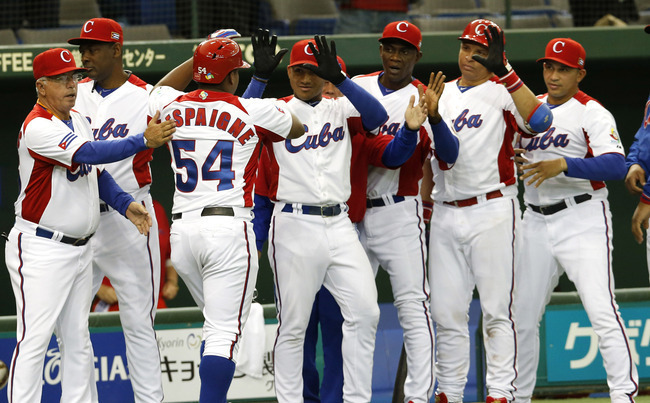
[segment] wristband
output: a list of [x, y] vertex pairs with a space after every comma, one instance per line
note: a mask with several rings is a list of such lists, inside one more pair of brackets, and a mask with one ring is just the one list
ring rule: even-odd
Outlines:
[[426, 201], [422, 201], [423, 207], [423, 211], [424, 223], [426, 224], [430, 223], [431, 218], [433, 209], [433, 203]]
[[262, 83], [267, 84], [269, 80], [268, 79], [264, 79], [259, 77], [255, 75], [253, 75], [252, 78]]
[[509, 93], [513, 93], [523, 86], [523, 82], [518, 76], [514, 70], [510, 66], [509, 72], [505, 76], [499, 77], [500, 81], [505, 85]]
[[644, 192], [641, 196], [640, 201], [641, 203], [650, 205], [650, 198]]

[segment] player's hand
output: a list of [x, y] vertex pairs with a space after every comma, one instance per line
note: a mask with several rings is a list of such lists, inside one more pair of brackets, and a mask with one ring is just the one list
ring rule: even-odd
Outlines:
[[417, 104], [415, 104], [415, 96], [411, 95], [405, 114], [405, 124], [407, 129], [412, 130], [419, 130], [421, 126], [427, 118], [428, 114], [427, 109], [427, 105], [425, 101], [424, 91], [422, 86], [420, 85], [418, 89], [419, 93], [419, 100]]
[[150, 121], [147, 128], [144, 133], [147, 147], [152, 148], [156, 148], [161, 146], [171, 140], [173, 134], [176, 130], [176, 123], [174, 119], [171, 119], [160, 122], [159, 123], [160, 113], [158, 110]]
[[644, 240], [643, 231], [642, 229], [648, 230], [649, 226], [650, 210], [650, 205], [640, 202], [639, 202], [633, 214], [631, 222], [631, 230], [634, 237], [637, 243], [641, 244]]
[[515, 148], [514, 151], [514, 161], [517, 168], [517, 173], [521, 176], [524, 172], [523, 168], [522, 170], [523, 165], [524, 165], [529, 162], [524, 156], [524, 154], [526, 150], [522, 148]]
[[507, 61], [505, 55], [505, 42], [504, 33], [495, 27], [490, 25], [486, 28], [485, 33], [486, 39], [488, 43], [488, 54], [487, 58], [477, 55], [473, 55], [472, 58], [476, 61], [481, 64], [499, 77], [505, 76], [510, 71], [507, 67]]
[[177, 282], [166, 281], [164, 284], [161, 292], [163, 299], [167, 300], [171, 300], [175, 298], [179, 290], [179, 287]]
[[315, 57], [318, 64], [318, 67], [308, 64], [303, 65], [303, 67], [313, 72], [317, 75], [325, 80], [330, 82], [336, 86], [342, 83], [346, 77], [341, 68], [337, 59], [335, 42], [331, 41], [329, 47], [325, 36], [320, 36], [316, 35], [314, 38], [316, 46], [310, 42], [308, 45]]
[[233, 39], [241, 37], [241, 33], [240, 35], [235, 29], [220, 29], [208, 35], [206, 39], [211, 39], [222, 38]]
[[104, 284], [101, 284], [99, 289], [96, 295], [100, 300], [110, 305], [117, 303], [118, 301], [114, 288], [108, 286]]
[[557, 159], [540, 161], [534, 163], [520, 166], [525, 173], [520, 177], [521, 181], [530, 178], [530, 180], [525, 184], [529, 185], [533, 185], [537, 188], [547, 179], [554, 177], [565, 171], [567, 168], [566, 160], [562, 157]]
[[277, 40], [277, 36], [275, 35], [270, 36], [269, 30], [259, 28], [251, 36], [251, 43], [253, 47], [255, 74], [256, 77], [267, 80], [270, 78], [272, 73], [279, 64], [284, 56], [289, 50], [285, 48], [280, 49], [276, 55]]
[[126, 217], [134, 224], [141, 234], [145, 235], [145, 236], [149, 234], [149, 230], [152, 225], [152, 219], [147, 210], [142, 204], [135, 202], [131, 202], [127, 209], [126, 213]]
[[426, 105], [427, 105], [429, 119], [431, 120], [431, 123], [436, 124], [440, 122], [442, 118], [438, 111], [439, 101], [444, 90], [444, 83], [446, 76], [440, 71], [435, 74], [431, 71], [429, 83], [424, 93]]
[[642, 167], [638, 164], [634, 164], [630, 166], [625, 179], [625, 185], [628, 191], [633, 195], [640, 195], [643, 191], [643, 187], [646, 183], [646, 174]]

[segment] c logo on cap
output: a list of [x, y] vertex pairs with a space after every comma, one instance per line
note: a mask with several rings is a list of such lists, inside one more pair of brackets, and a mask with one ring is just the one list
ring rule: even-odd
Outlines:
[[[66, 50], [62, 50], [60, 54], [61, 59], [65, 62], [68, 63], [72, 61], [70, 52]], [[68, 58], [67, 60], [65, 56], [68, 56]]]
[[[93, 22], [92, 20], [85, 23], [84, 26], [83, 31], [87, 33], [91, 32], [94, 24], [94, 20]], [[90, 28], [87, 27], [90, 25]]]
[[[556, 53], [560, 53], [562, 52], [564, 47], [565, 47], [565, 42], [561, 41], [558, 41], [553, 45], [552, 50]], [[557, 46], [559, 44], [563, 45], [562, 46], [562, 49], [561, 47], [558, 51]]]
[[312, 56], [313, 56], [313, 54], [310, 49], [309, 44], [306, 44], [304, 50], [305, 54]]
[[[409, 24], [405, 22], [401, 22], [396, 25], [396, 27], [397, 31], [402, 32], [407, 32], [408, 25]], [[401, 25], [403, 25], [406, 27], [402, 29], [401, 29]]]
[[487, 25], [483, 24], [480, 24], [476, 26], [475, 30], [475, 34], [478, 35], [482, 36], [485, 35], [485, 30], [487, 29]]

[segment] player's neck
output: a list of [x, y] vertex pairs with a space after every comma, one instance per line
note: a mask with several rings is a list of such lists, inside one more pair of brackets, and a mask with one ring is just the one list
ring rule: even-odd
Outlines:
[[547, 99], [547, 103], [551, 105], [561, 105], [568, 101], [572, 98], [580, 91], [577, 87], [575, 90], [576, 91], [572, 91], [561, 97], [554, 97], [550, 92], [548, 95]]
[[412, 75], [399, 81], [393, 81], [388, 78], [386, 74], [382, 74], [379, 78], [379, 83], [387, 89], [392, 91], [396, 91], [401, 89], [409, 85], [412, 81]]
[[107, 78], [100, 81], [97, 81], [97, 85], [105, 89], [114, 89], [119, 87], [123, 85], [129, 78], [130, 74], [125, 71], [121, 69], [119, 71], [115, 71]]
[[63, 110], [52, 107], [47, 101], [48, 100], [39, 98], [37, 101], [38, 104], [44, 108], [50, 113], [56, 117], [61, 120], [70, 120], [71, 118], [70, 114], [70, 110]]

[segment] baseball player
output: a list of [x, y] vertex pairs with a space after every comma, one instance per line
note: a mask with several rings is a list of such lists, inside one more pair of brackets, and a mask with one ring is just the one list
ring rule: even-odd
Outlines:
[[[435, 382], [434, 365], [434, 332], [429, 307], [430, 292], [427, 277], [423, 214], [419, 183], [423, 175], [422, 167], [431, 149], [431, 138], [435, 141], [439, 155], [446, 161], [453, 164], [458, 153], [458, 140], [439, 117], [434, 134], [429, 123], [420, 128], [416, 149], [412, 156], [398, 169], [370, 166], [368, 172], [367, 198], [365, 215], [359, 226], [361, 240], [368, 255], [375, 275], [380, 265], [389, 274], [394, 298], [394, 303], [403, 332], [408, 371], [404, 386], [404, 402], [429, 402], [432, 395]], [[379, 53], [383, 66], [383, 70], [352, 79], [379, 100], [387, 111], [389, 118], [380, 128], [380, 135], [395, 134], [402, 121], [407, 104], [406, 100], [418, 93], [419, 80], [412, 78], [413, 69], [422, 56], [421, 49], [422, 35], [418, 27], [404, 20], [387, 24], [380, 39]], [[428, 105], [437, 116], [436, 105]], [[439, 72], [439, 82], [444, 81], [444, 76]]]
[[172, 121], [157, 125], [152, 122], [146, 132], [126, 139], [98, 144], [94, 142], [89, 124], [83, 115], [73, 110], [82, 68], [77, 68], [71, 53], [64, 48], [48, 49], [34, 58], [33, 67], [38, 101], [22, 125], [18, 139], [20, 191], [15, 206], [16, 220], [5, 247], [5, 258], [16, 300], [17, 320], [17, 344], [12, 358], [7, 400], [12, 403], [41, 401], [44, 358], [53, 330], [58, 337], [61, 354], [62, 402], [97, 402], [93, 356], [88, 327], [88, 316], [91, 300], [91, 267], [92, 251], [88, 242], [93, 236], [99, 224], [99, 197], [132, 222], [141, 234], [148, 235], [152, 222], [147, 210], [119, 187], [101, 164], [115, 161], [144, 150], [149, 146], [158, 147], [168, 140], [175, 129]]
[[545, 132], [552, 120], [550, 109], [536, 98], [507, 63], [504, 52], [505, 40], [501, 28], [491, 21], [480, 19], [469, 22], [460, 37], [459, 64], [461, 77], [446, 84], [439, 106], [441, 116], [458, 136], [460, 145], [458, 157], [453, 166], [434, 154], [431, 164], [435, 186], [430, 196], [435, 202], [431, 219], [429, 250], [429, 283], [437, 290], [431, 293], [431, 310], [436, 326], [438, 402], [462, 402], [469, 366], [469, 344], [468, 313], [474, 287], [478, 289], [483, 316], [483, 330], [486, 353], [488, 402], [512, 400], [513, 382], [515, 378], [515, 332], [512, 314], [512, 291], [514, 283], [516, 231], [521, 216], [517, 194], [513, 146], [517, 126], [528, 133]]
[[[626, 164], [628, 171], [625, 180], [625, 184], [629, 192], [634, 195], [641, 195], [640, 201], [636, 208], [632, 218], [632, 232], [637, 242], [642, 244], [643, 240], [643, 229], [648, 229], [648, 220], [650, 217], [650, 186], [647, 179], [650, 167], [650, 95], [645, 106], [643, 121], [635, 136], [635, 140], [630, 147], [626, 160]], [[650, 272], [650, 237], [646, 238], [646, 255], [648, 262], [648, 267]], [[644, 28], [646, 33], [650, 33], [650, 24]]]
[[[303, 367], [302, 373], [304, 382], [303, 395], [305, 401], [314, 402], [338, 402], [343, 401], [342, 387], [343, 381], [341, 347], [343, 317], [338, 305], [326, 287], [322, 286], [316, 294], [308, 326], [305, 332]], [[362, 134], [352, 137], [351, 176], [351, 193], [347, 203], [349, 207], [348, 215], [353, 224], [360, 222], [366, 210], [365, 194], [369, 164], [386, 168], [388, 166], [397, 167], [405, 162], [414, 151], [417, 141], [417, 132], [403, 129], [396, 132], [396, 137], [386, 136], [369, 137]], [[268, 231], [273, 204], [269, 198], [269, 188], [272, 186], [269, 179], [272, 175], [270, 171], [271, 164], [268, 152], [263, 152], [260, 162], [258, 179], [256, 184], [255, 213], [254, 221], [259, 251], [268, 237]], [[319, 377], [314, 363], [319, 321], [322, 334], [323, 352], [325, 364], [322, 384], [319, 388]], [[331, 94], [338, 98], [343, 95], [332, 83], [324, 82], [322, 95]], [[439, 79], [437, 88], [427, 88], [426, 94], [430, 96], [436, 91], [441, 91], [443, 79]], [[411, 113], [415, 113], [411, 99], [404, 116], [413, 119]], [[337, 56], [341, 69], [345, 73], [345, 64], [341, 58]], [[421, 109], [424, 105], [425, 97], [418, 94]], [[422, 122], [410, 120], [410, 125], [419, 126]]]
[[[173, 263], [205, 317], [202, 354], [199, 370], [201, 381], [200, 402], [224, 402], [234, 373], [240, 335], [248, 317], [259, 265], [255, 253], [255, 238], [251, 222], [252, 194], [261, 140], [269, 142], [299, 137], [304, 133], [302, 123], [271, 100], [245, 99], [234, 96], [239, 82], [238, 69], [251, 67], [243, 61], [240, 46], [231, 39], [217, 38], [201, 42], [194, 53], [192, 66], [183, 63], [159, 81], [150, 96], [149, 107], [151, 112], [160, 108], [163, 118], [176, 120], [178, 127], [170, 146], [176, 188], [172, 213], [171, 243]], [[199, 85], [197, 90], [187, 93], [180, 91], [187, 83], [189, 76]]]
[[523, 179], [525, 187], [524, 200], [527, 206], [522, 221], [521, 263], [516, 276], [514, 307], [517, 329], [517, 364], [518, 376], [514, 383], [516, 401], [529, 402], [534, 388], [539, 357], [539, 321], [563, 271], [575, 285], [593, 328], [598, 337], [612, 402], [632, 402], [638, 391], [638, 377], [624, 323], [618, 311], [614, 293], [614, 279], [612, 269], [612, 224], [605, 180], [623, 179], [626, 173], [624, 152], [613, 116], [597, 101], [580, 90], [579, 85], [585, 76], [586, 52], [579, 43], [569, 38], [555, 38], [547, 44], [544, 57], [537, 60], [543, 63], [543, 75], [548, 93], [538, 97], [553, 109], [553, 125], [547, 132], [534, 138], [522, 137], [521, 143]]
[[[294, 96], [283, 99], [286, 108], [294, 112], [305, 125], [307, 137], [300, 140], [274, 144], [268, 150], [271, 160], [272, 184], [269, 194], [275, 205], [270, 227], [268, 253], [274, 277], [279, 326], [274, 351], [275, 388], [278, 402], [302, 402], [302, 365], [304, 336], [316, 292], [325, 285], [339, 304], [344, 318], [342, 347], [344, 374], [343, 400], [347, 402], [369, 402], [371, 394], [371, 373], [375, 333], [379, 315], [377, 296], [370, 265], [347, 213], [346, 203], [350, 194], [351, 135], [380, 127], [387, 116], [381, 104], [344, 75], [336, 59], [335, 44], [328, 45], [324, 37], [315, 37], [315, 41], [301, 40], [292, 47], [288, 73]], [[346, 97], [336, 99], [321, 98], [324, 79], [336, 85]]]
[[[152, 375], [160, 373], [160, 357], [155, 333], [153, 327], [160, 285], [160, 253], [158, 236], [142, 237], [122, 219], [119, 214], [105, 203], [100, 203], [100, 224], [91, 242], [93, 253], [93, 295], [99, 291], [104, 275], [109, 279], [116, 293], [125, 341], [129, 374], [136, 402], [161, 402], [163, 398], [162, 377]], [[94, 18], [84, 23], [79, 37], [68, 40], [70, 44], [78, 45], [84, 67], [88, 68], [88, 77], [79, 84], [78, 97], [75, 108], [89, 120], [95, 141], [105, 141], [133, 136], [142, 131], [147, 124], [146, 116], [148, 95], [152, 87], [129, 71], [122, 70], [123, 38], [121, 26], [113, 20], [104, 18]], [[150, 193], [152, 178], [149, 162], [152, 158], [152, 150], [148, 149], [121, 161], [106, 165], [107, 170], [121, 187], [147, 208], [152, 219], [152, 233], [158, 234], [158, 226]], [[122, 236], [115, 238], [116, 232]]]

